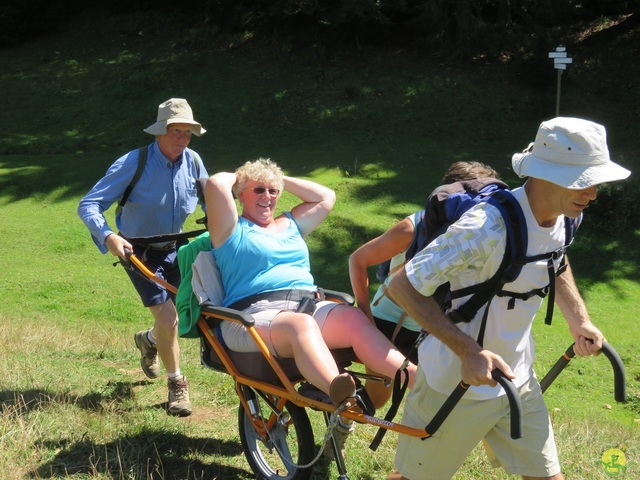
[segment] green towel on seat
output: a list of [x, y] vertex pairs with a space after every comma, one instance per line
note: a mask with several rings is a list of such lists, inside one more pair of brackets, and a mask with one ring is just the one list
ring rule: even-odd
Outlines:
[[200, 252], [212, 250], [209, 233], [205, 232], [186, 245], [182, 246], [178, 252], [178, 262], [181, 275], [181, 282], [176, 295], [176, 307], [179, 319], [178, 324], [178, 333], [179, 337], [194, 338], [198, 337], [197, 322], [201, 313], [201, 309], [197, 298], [193, 292], [192, 283], [193, 271], [192, 267], [193, 263]]

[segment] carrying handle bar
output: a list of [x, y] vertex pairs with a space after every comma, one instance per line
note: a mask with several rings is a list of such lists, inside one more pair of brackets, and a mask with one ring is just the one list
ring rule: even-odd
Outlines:
[[[177, 292], [177, 288], [147, 268], [145, 264], [129, 249], [124, 247], [125, 259], [120, 258], [120, 260], [113, 265], [115, 266], [121, 263], [127, 270], [132, 270], [147, 280], [161, 287], [175, 295]], [[132, 265], [135, 265], [135, 270]]]
[[[500, 370], [496, 368], [491, 373], [493, 378], [504, 388], [508, 398], [510, 406], [511, 436], [514, 440], [522, 437], [522, 408], [520, 398], [516, 389], [512, 381]], [[427, 438], [433, 435], [440, 427], [444, 421], [467, 391], [470, 386], [464, 382], [462, 380], [443, 404], [430, 422], [424, 429], [427, 434]]]
[[[617, 402], [627, 402], [626, 389], [626, 375], [623, 363], [620, 357], [614, 348], [608, 343], [605, 340], [602, 345], [602, 352], [609, 360], [614, 372], [614, 397]], [[551, 384], [557, 377], [575, 355], [574, 346], [574, 342], [558, 360], [540, 382], [543, 394]]]
[[522, 438], [522, 427], [523, 423], [522, 416], [522, 406], [519, 394], [513, 382], [500, 370], [496, 368], [492, 372], [492, 376], [504, 389], [509, 400], [510, 412], [511, 439], [518, 439]]

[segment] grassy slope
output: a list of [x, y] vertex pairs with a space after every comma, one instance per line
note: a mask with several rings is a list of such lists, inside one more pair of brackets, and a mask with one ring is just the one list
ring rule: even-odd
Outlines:
[[[160, 29], [153, 18], [101, 18], [101, 26], [79, 19], [73, 32], [1, 52], [0, 84], [7, 93], [0, 142], [0, 262], [3, 266], [1, 315], [2, 325], [0, 465], [4, 471], [50, 479], [76, 473], [78, 478], [147, 477], [156, 464], [162, 464], [164, 478], [229, 478], [251, 478], [236, 439], [234, 400], [228, 378], [195, 368], [197, 342], [183, 342], [183, 362], [192, 380], [196, 412], [187, 422], [167, 418], [159, 407], [164, 394], [162, 382], [148, 383], [140, 373], [128, 338], [149, 322], [120, 270], [110, 267], [111, 259], [99, 256], [74, 213], [77, 201], [118, 155], [151, 139], [140, 131], [153, 121], [156, 105], [170, 96], [185, 96], [209, 132], [191, 143], [203, 156], [210, 172], [236, 167], [239, 162], [261, 155], [275, 158], [290, 174], [310, 176], [336, 189], [340, 200], [332, 216], [310, 240], [314, 270], [319, 284], [349, 290], [345, 258], [352, 249], [420, 205], [446, 165], [454, 159], [477, 159], [496, 165], [509, 182], [517, 184], [509, 168], [510, 154], [527, 146], [539, 121], [554, 115], [556, 73], [547, 65], [548, 71], [435, 63], [420, 56], [399, 52], [332, 52], [316, 50], [284, 54], [272, 46], [211, 38], [201, 32]], [[638, 302], [637, 231], [620, 232], [611, 238], [596, 235], [587, 220], [571, 254], [587, 303], [627, 365], [632, 403], [625, 407], [613, 404], [611, 375], [605, 359], [574, 361], [546, 395], [558, 428], [563, 462], [573, 478], [599, 478], [598, 457], [607, 448], [627, 446], [628, 456], [638, 459], [638, 433], [631, 423], [638, 414], [637, 322], [631, 317]], [[591, 117], [609, 126], [611, 148], [629, 166], [639, 165], [630, 131], [637, 122], [637, 94], [621, 70], [607, 65], [607, 76], [576, 64], [577, 75], [564, 77], [563, 114]], [[377, 455], [361, 455], [375, 431], [364, 426], [349, 444], [351, 478], [382, 478], [389, 469], [395, 439], [389, 434]], [[568, 347], [568, 334], [558, 313], [553, 327], [535, 326], [542, 372]], [[491, 475], [481, 454], [474, 454], [462, 474], [465, 478]], [[326, 477], [326, 466], [320, 466], [316, 478]]]

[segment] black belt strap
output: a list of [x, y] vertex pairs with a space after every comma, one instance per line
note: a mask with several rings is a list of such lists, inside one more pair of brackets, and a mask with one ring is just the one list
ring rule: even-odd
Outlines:
[[142, 245], [146, 245], [150, 243], [160, 243], [164, 242], [188, 240], [190, 238], [196, 237], [203, 233], [207, 232], [207, 229], [199, 229], [185, 232], [175, 233], [160, 235], [144, 237], [139, 237], [127, 238], [120, 234], [122, 237], [127, 239], [130, 243], [135, 244]]
[[246, 297], [228, 306], [228, 308], [239, 310], [245, 310], [253, 304], [261, 300], [278, 301], [285, 300], [287, 301], [300, 302], [304, 299], [315, 301], [322, 301], [325, 297], [321, 289], [316, 291], [300, 290], [279, 290], [260, 293]]
[[[385, 422], [391, 422], [396, 415], [403, 397], [408, 386], [409, 375], [406, 366], [404, 365], [399, 369], [397, 370], [394, 380], [391, 405], [384, 418]], [[369, 448], [373, 451], [376, 451], [385, 435], [388, 430], [380, 426]], [[404, 372], [404, 381], [402, 381], [402, 375]]]

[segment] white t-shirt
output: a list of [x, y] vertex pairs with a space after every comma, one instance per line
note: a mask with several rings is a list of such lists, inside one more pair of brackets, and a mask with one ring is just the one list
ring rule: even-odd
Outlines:
[[[506, 232], [502, 216], [497, 208], [482, 202], [468, 211], [441, 236], [413, 258], [405, 267], [408, 279], [417, 291], [426, 296], [431, 295], [440, 284], [450, 281], [452, 291], [488, 280], [497, 270], [504, 256]], [[507, 309], [511, 297], [496, 297], [491, 302], [483, 344], [485, 348], [499, 355], [510, 365], [516, 376], [514, 383], [518, 388], [533, 375], [534, 344], [530, 328], [543, 299], [536, 295], [526, 301], [516, 300], [514, 309]], [[453, 352], [434, 336], [430, 335], [421, 344], [419, 350], [419, 366], [424, 370], [429, 386], [444, 394], [450, 394], [461, 379], [460, 360]], [[527, 257], [552, 251], [562, 247], [565, 240], [564, 217], [560, 215], [554, 227], [540, 227], [533, 216], [524, 188], [520, 187], [512, 191], [522, 208], [527, 222], [528, 238]], [[516, 280], [505, 287], [508, 291], [522, 293], [545, 287], [549, 282], [546, 259], [526, 264]], [[490, 399], [505, 394], [503, 388], [486, 386], [470, 387], [465, 397], [469, 399]], [[483, 307], [469, 324], [459, 322], [458, 327], [473, 338], [477, 338], [485, 308]], [[462, 304], [468, 297], [453, 300], [453, 309]], [[557, 271], [561, 259], [557, 259], [555, 267]]]

